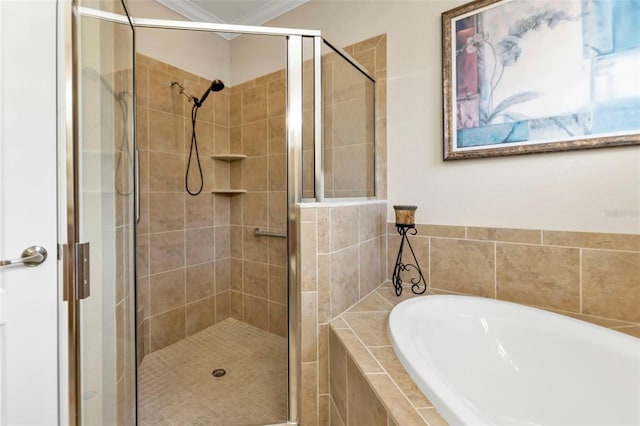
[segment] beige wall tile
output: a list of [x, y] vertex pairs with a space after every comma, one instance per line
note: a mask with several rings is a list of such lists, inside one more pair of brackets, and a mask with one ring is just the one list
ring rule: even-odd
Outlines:
[[431, 287], [487, 297], [495, 297], [494, 280], [494, 270], [495, 266], [494, 255], [494, 243], [431, 238]]
[[579, 286], [580, 274], [579, 252], [577, 249], [552, 247], [506, 244], [498, 243], [496, 249], [497, 269], [496, 267], [497, 295], [499, 299], [521, 303], [579, 312], [580, 292]]
[[183, 269], [179, 269], [171, 271], [150, 276], [150, 315], [155, 315], [178, 307], [185, 304], [185, 278]]
[[286, 121], [284, 116], [271, 118], [268, 121], [268, 152], [270, 155], [277, 154], [284, 154], [286, 151]]
[[216, 323], [223, 321], [231, 316], [231, 291], [226, 291], [216, 295]]
[[318, 425], [318, 411], [317, 372], [317, 363], [313, 362], [314, 363], [303, 363], [301, 370], [301, 424], [308, 425]]
[[330, 396], [327, 394], [320, 394], [318, 400], [318, 426], [330, 426]]
[[318, 326], [318, 387], [320, 395], [329, 393], [329, 324], [322, 324]]
[[269, 266], [265, 263], [261, 263], [244, 260], [244, 291], [248, 294], [265, 299], [268, 299], [268, 291], [269, 279], [268, 270]]
[[244, 321], [244, 313], [243, 315], [244, 307], [244, 298], [241, 292], [234, 291], [230, 291], [230, 316], [241, 321]]
[[274, 265], [269, 265], [269, 291], [268, 300], [282, 304], [286, 304], [287, 300], [287, 272], [285, 267]]
[[377, 312], [355, 313], [347, 312], [342, 315], [343, 318], [366, 346], [391, 346], [391, 342], [386, 332], [388, 320], [389, 312]]
[[343, 312], [359, 300], [359, 292], [358, 288], [359, 284], [358, 247], [354, 246], [331, 254], [331, 275], [330, 288], [331, 318], [335, 317]]
[[231, 288], [231, 258], [225, 258], [214, 261], [215, 273], [215, 295], [226, 291]]
[[345, 426], [345, 422], [342, 419], [338, 411], [338, 409], [335, 402], [331, 396], [330, 399], [330, 426]]
[[240, 291], [241, 293], [243, 286], [243, 260], [238, 258], [231, 258], [230, 263], [230, 288], [233, 290]]
[[367, 373], [382, 373], [383, 371], [382, 367], [361, 342], [351, 329], [336, 329], [335, 331], [336, 335], [340, 338], [346, 349], [348, 354], [357, 364], [362, 372]]
[[287, 183], [286, 178], [287, 175], [286, 158], [285, 154], [273, 154], [268, 156], [268, 165], [269, 169], [268, 180], [268, 189], [271, 191], [285, 191]]
[[329, 253], [331, 250], [331, 209], [327, 208], [318, 208], [316, 212], [317, 214], [317, 245], [319, 253]]
[[313, 362], [317, 361], [318, 343], [318, 333], [317, 329], [318, 325], [318, 318], [317, 309], [318, 297], [317, 292], [309, 292], [303, 291], [301, 295], [301, 350], [302, 362]]
[[400, 363], [392, 347], [371, 347], [369, 349], [375, 358], [407, 397], [415, 407], [432, 407], [432, 403], [427, 399], [414, 382]]
[[313, 291], [317, 290], [317, 263], [316, 240], [316, 226], [315, 222], [303, 222], [300, 224], [301, 234], [299, 238], [300, 245], [301, 278], [302, 291]]
[[268, 304], [267, 300], [258, 298], [245, 294], [244, 297], [244, 321], [251, 325], [268, 331], [269, 327], [268, 316]]
[[585, 249], [582, 252], [582, 309], [583, 313], [627, 321], [640, 322], [640, 253], [593, 250]]
[[149, 235], [142, 235], [137, 237], [136, 263], [136, 273], [138, 278], [148, 276], [149, 274]]
[[267, 218], [268, 199], [266, 193], [247, 193], [243, 195], [244, 201], [243, 221], [245, 226], [262, 227], [267, 227], [268, 223]]
[[268, 104], [267, 93], [267, 87], [266, 83], [261, 85], [244, 90], [242, 96], [242, 118], [245, 123], [253, 122], [259, 120], [267, 119]]
[[377, 292], [374, 292], [363, 298], [348, 311], [351, 312], [389, 312], [395, 306], [390, 302], [388, 301]]
[[204, 192], [196, 196], [184, 195], [185, 201], [185, 211], [184, 215], [185, 221], [185, 226], [187, 229], [209, 227], [214, 225], [214, 219], [217, 215], [213, 214], [213, 195]]
[[182, 192], [184, 188], [185, 157], [184, 155], [166, 153], [149, 151], [149, 190], [155, 192]]
[[230, 224], [231, 205], [231, 201], [229, 196], [223, 195], [214, 195], [214, 226], [226, 226]]
[[262, 156], [267, 155], [268, 139], [268, 122], [266, 119], [247, 124], [242, 125], [242, 138], [244, 154], [248, 156]]
[[554, 245], [600, 249], [626, 250], [633, 251], [640, 251], [640, 235], [634, 234], [614, 234], [600, 233], [578, 232], [554, 231], [543, 231], [543, 240], [545, 245]]
[[243, 175], [243, 187], [249, 191], [267, 191], [267, 179], [270, 174], [268, 174], [268, 156], [261, 156], [259, 157], [250, 157], [244, 160]]
[[268, 226], [272, 229], [286, 229], [287, 225], [287, 196], [286, 191], [270, 191], [268, 194]]
[[287, 240], [283, 238], [268, 238], [269, 256], [269, 264], [283, 266], [287, 266]]
[[214, 259], [222, 259], [230, 256], [230, 226], [220, 226], [214, 228]]
[[269, 262], [269, 253], [268, 249], [269, 245], [269, 238], [258, 236], [255, 235], [255, 226], [248, 226], [243, 228], [243, 251], [244, 259], [265, 263]]
[[[214, 128], [214, 143], [213, 152], [217, 154], [226, 154], [231, 152], [235, 152], [231, 143], [231, 133], [229, 128], [225, 126], [215, 125]], [[220, 164], [217, 165], [220, 167]]]
[[168, 81], [176, 80], [182, 84], [182, 79], [176, 78], [169, 73], [158, 70], [148, 73], [148, 92], [150, 96], [147, 99], [149, 108], [179, 115], [183, 115], [184, 107], [183, 97], [179, 93], [178, 88], [168, 88]]
[[189, 336], [198, 332], [214, 324], [215, 322], [215, 297], [212, 296], [186, 305], [186, 335]]
[[283, 116], [286, 112], [286, 81], [282, 78], [270, 82], [268, 85], [268, 116], [271, 117]]
[[358, 206], [359, 212], [359, 241], [361, 242], [376, 238], [379, 234], [379, 224], [378, 222], [379, 206], [375, 204], [369, 204], [365, 205]]
[[242, 92], [234, 92], [232, 91], [229, 96], [230, 106], [229, 105], [230, 111], [230, 126], [236, 126], [241, 124], [242, 120]]
[[212, 261], [214, 258], [214, 228], [202, 228], [198, 229], [193, 229], [185, 231], [186, 245], [186, 265], [193, 265]]
[[389, 409], [389, 415], [396, 424], [401, 425], [426, 425], [425, 421], [403, 395], [397, 386], [388, 375], [368, 375], [367, 377], [376, 393], [384, 400], [387, 401], [387, 405]]
[[536, 244], [541, 244], [542, 234], [539, 230], [520, 229], [500, 228], [476, 227], [467, 227], [467, 239], [478, 240], [484, 240], [519, 243]]
[[287, 317], [287, 306], [278, 303], [268, 302], [269, 310], [269, 332], [278, 335], [282, 337], [287, 337], [288, 330]]
[[214, 123], [220, 125], [225, 126], [229, 126], [230, 122], [230, 116], [229, 93], [226, 91], [209, 94], [213, 96], [214, 106]]
[[[387, 412], [374, 392], [368, 384], [366, 380], [354, 362], [349, 358], [347, 358], [347, 378], [348, 382], [347, 389], [347, 421], [348, 425], [387, 426]], [[388, 385], [393, 386], [392, 382]]]
[[[416, 228], [418, 232], [418, 235], [425, 236], [437, 237], [446, 238], [453, 238], [464, 239], [466, 235], [466, 231], [464, 226], [456, 226], [436, 225], [420, 224], [416, 224]], [[395, 229], [392, 230], [395, 232]]]
[[359, 244], [359, 297], [361, 298], [375, 290], [381, 283], [380, 262], [380, 241], [377, 239], [372, 239]]
[[318, 255], [318, 300], [319, 322], [322, 323], [326, 323], [332, 320], [331, 311], [331, 255]]
[[426, 408], [424, 409], [420, 409], [418, 410], [420, 414], [427, 422], [431, 426], [447, 426], [450, 424], [433, 408]]
[[150, 344], [149, 351], [152, 352], [172, 344], [185, 337], [185, 307], [179, 308], [150, 318], [149, 322]]
[[211, 296], [214, 294], [214, 263], [210, 262], [192, 266], [186, 268], [186, 302], [191, 302]]
[[[183, 116], [151, 109], [148, 113], [148, 121], [149, 125], [148, 130], [148, 145], [150, 149], [154, 151], [184, 154], [187, 141], [185, 134], [185, 121]], [[206, 147], [210, 144], [211, 136], [211, 132], [206, 130], [207, 126], [203, 124], [202, 129], [198, 128], [199, 141], [199, 149], [201, 144], [205, 153], [211, 151]], [[189, 141], [191, 136], [191, 127], [189, 122]]]
[[154, 274], [183, 267], [185, 265], [184, 252], [185, 244], [183, 231], [176, 231], [157, 234], [151, 234], [149, 239], [150, 247], [149, 253], [150, 259], [150, 273]]
[[331, 208], [331, 214], [330, 218], [331, 224], [330, 236], [331, 240], [331, 250], [334, 251], [350, 246], [352, 246], [358, 243], [358, 231], [359, 227], [358, 222], [359, 221], [358, 206], [347, 206], [343, 207], [337, 207]]
[[[330, 393], [335, 404], [336, 409], [342, 419], [347, 419], [347, 357], [346, 350], [334, 330], [330, 328], [329, 333], [329, 351], [330, 355], [329, 359]], [[332, 412], [332, 424], [334, 416]]]

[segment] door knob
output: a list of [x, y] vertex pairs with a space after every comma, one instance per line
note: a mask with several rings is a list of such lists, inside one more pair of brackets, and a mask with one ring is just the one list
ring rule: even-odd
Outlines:
[[4, 260], [0, 260], [0, 267], [8, 266], [17, 265], [21, 264], [28, 267], [38, 266], [46, 260], [47, 256], [47, 252], [45, 248], [40, 246], [30, 246], [23, 251], [20, 259]]

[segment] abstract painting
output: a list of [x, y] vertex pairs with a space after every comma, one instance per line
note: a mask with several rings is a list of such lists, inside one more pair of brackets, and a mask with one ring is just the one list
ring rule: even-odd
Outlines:
[[442, 13], [444, 137], [444, 160], [640, 144], [640, 0], [479, 0]]

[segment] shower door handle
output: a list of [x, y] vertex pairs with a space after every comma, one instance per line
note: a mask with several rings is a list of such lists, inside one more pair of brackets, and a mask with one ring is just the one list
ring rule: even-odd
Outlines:
[[29, 267], [38, 266], [46, 260], [47, 256], [47, 252], [45, 248], [40, 246], [30, 246], [23, 251], [20, 258], [16, 259], [8, 260], [0, 260], [0, 267], [10, 266], [17, 265], [23, 265]]

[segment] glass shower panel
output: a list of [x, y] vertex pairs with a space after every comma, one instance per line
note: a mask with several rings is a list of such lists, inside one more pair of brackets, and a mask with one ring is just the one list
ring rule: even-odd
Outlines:
[[[79, 241], [89, 243], [90, 253], [89, 293], [79, 296], [79, 350], [80, 370], [78, 374], [78, 419], [81, 424], [134, 424], [135, 418], [134, 272], [134, 150], [133, 29], [125, 19], [120, 23], [89, 16], [78, 15], [76, 44], [78, 93], [78, 131], [77, 148]], [[108, 11], [126, 16], [126, 12], [120, 3], [88, 2], [82, 6], [110, 6]]]
[[323, 127], [324, 189], [326, 198], [372, 197], [375, 193], [375, 117], [374, 104], [375, 82], [362, 72], [341, 54], [323, 42], [322, 63], [323, 103]]

